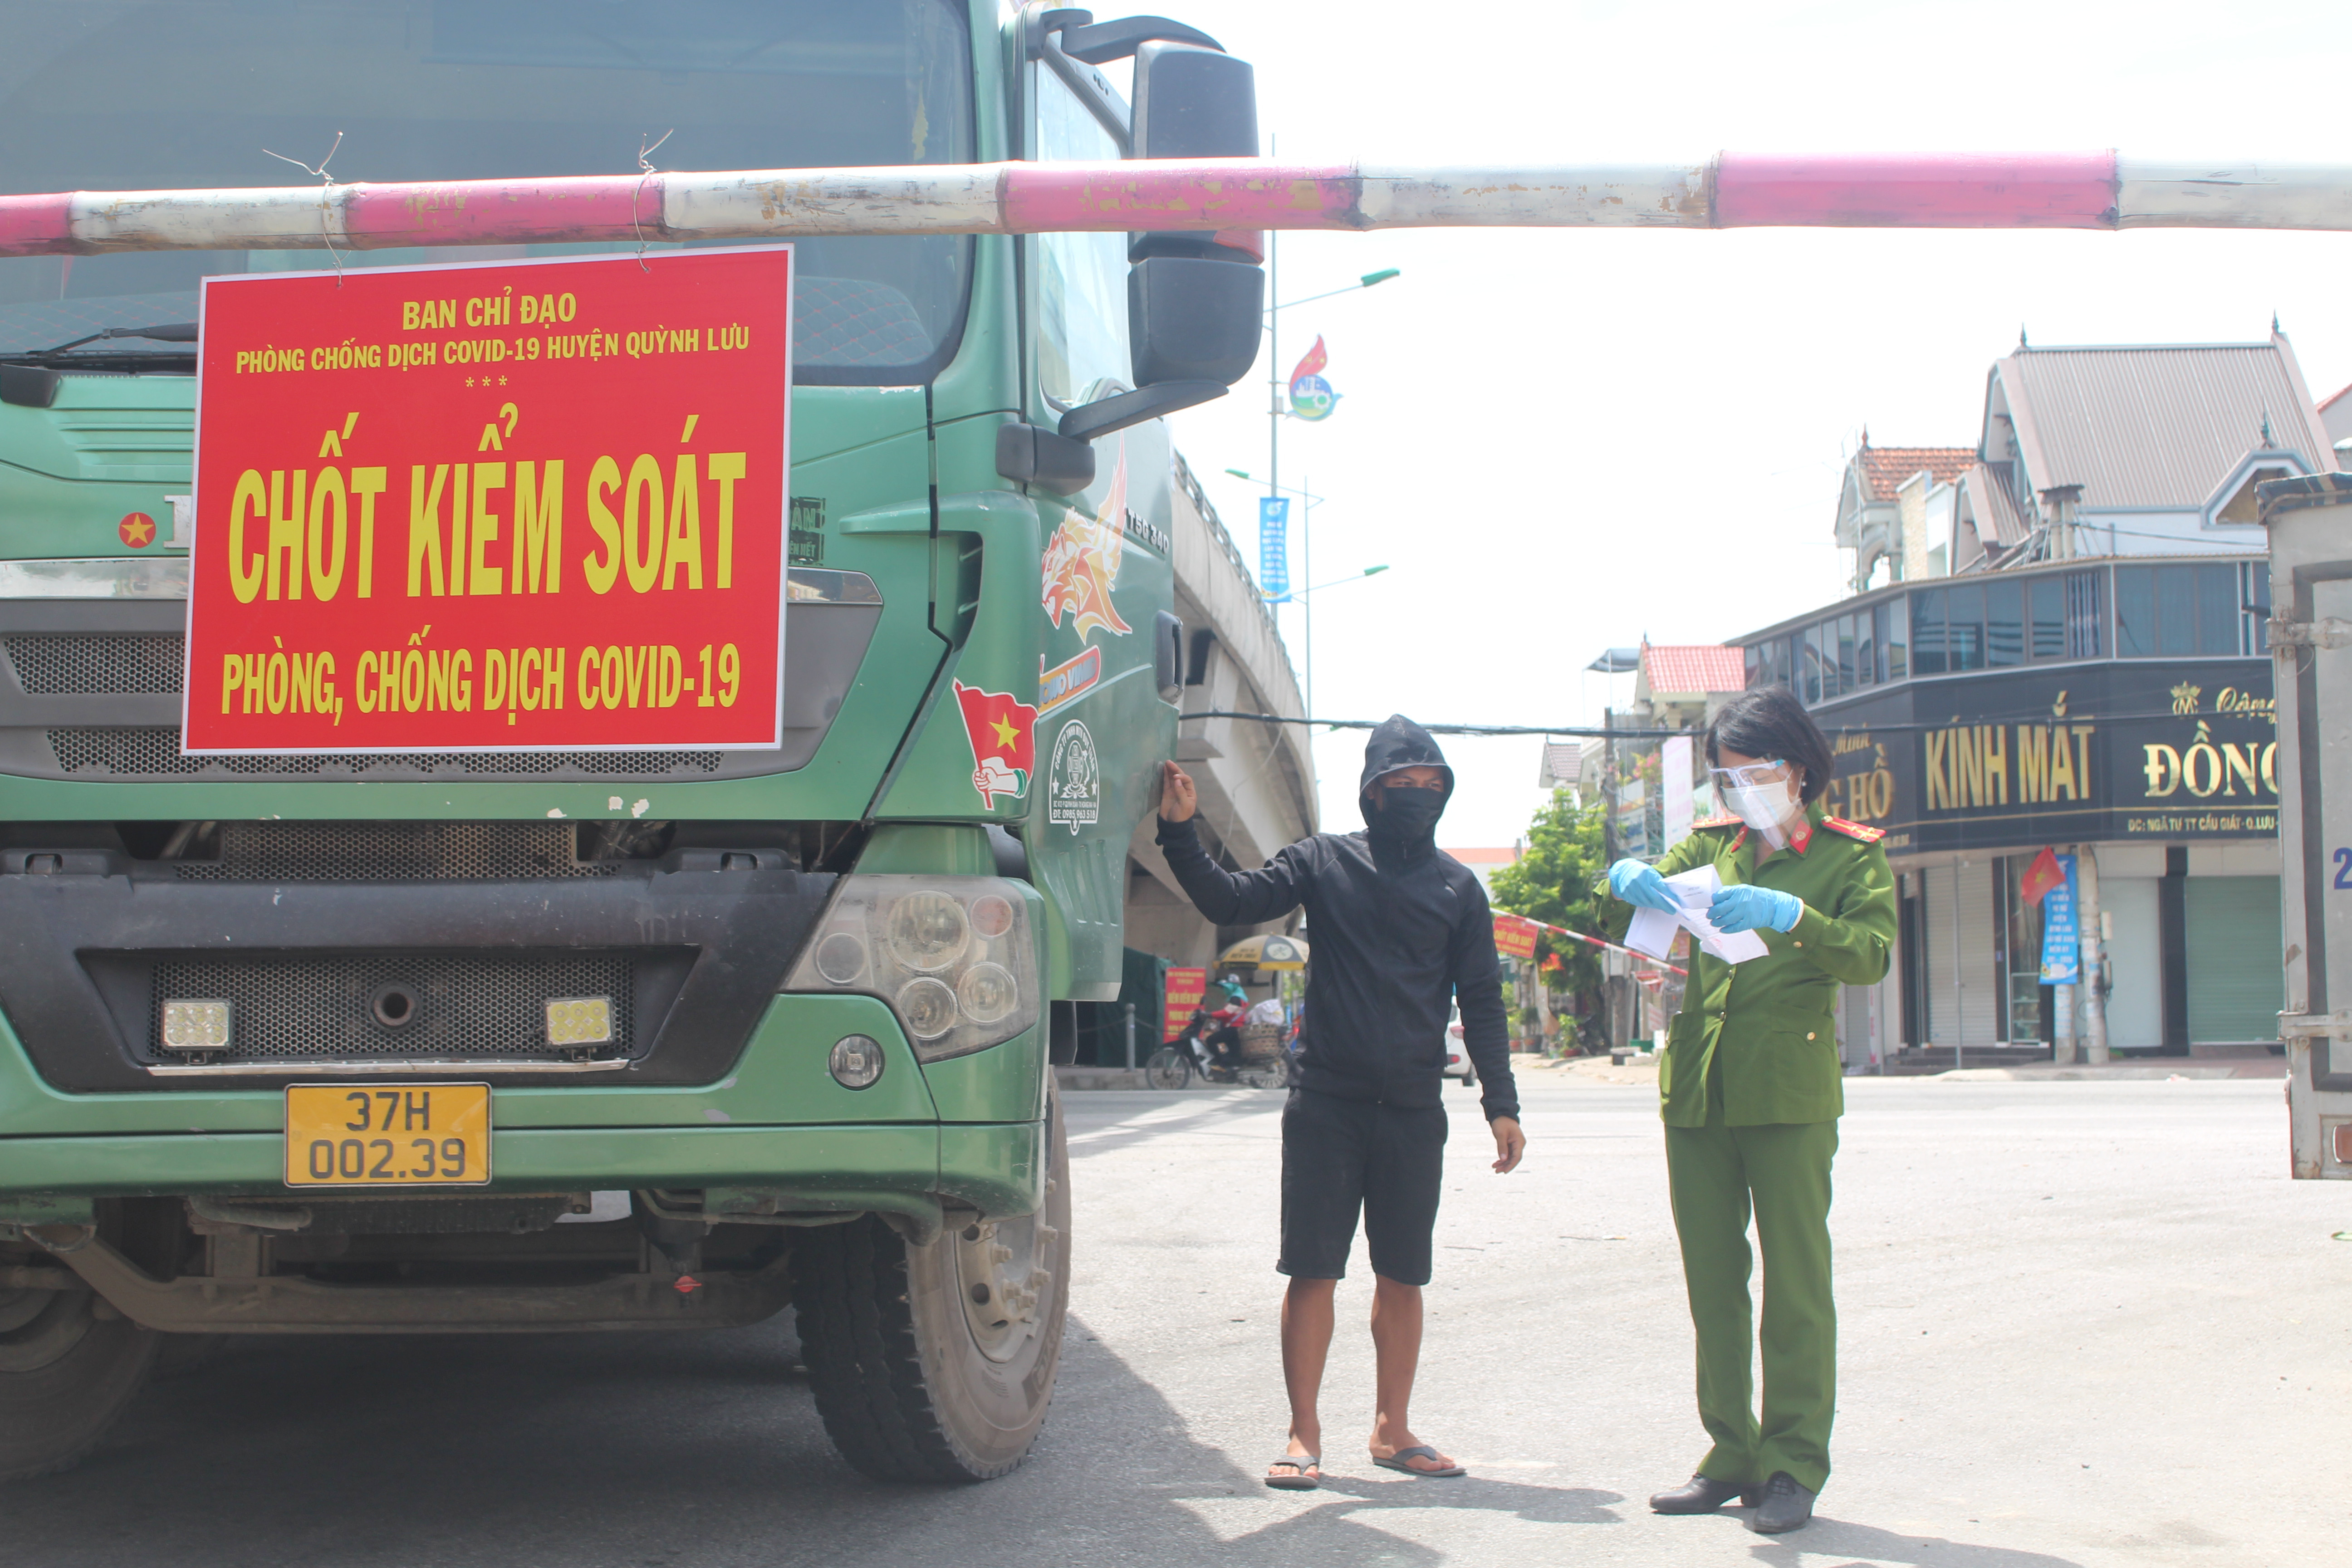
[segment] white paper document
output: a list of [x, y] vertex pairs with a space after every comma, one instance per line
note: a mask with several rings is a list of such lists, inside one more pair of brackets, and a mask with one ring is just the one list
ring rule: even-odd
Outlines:
[[1711, 863], [1664, 879], [1664, 884], [1682, 905], [1678, 913], [1637, 907], [1629, 926], [1625, 946], [1655, 958], [1667, 959], [1676, 930], [1687, 929], [1706, 952], [1734, 964], [1768, 954], [1767, 945], [1755, 931], [1722, 932], [1712, 923], [1706, 912], [1724, 884]]

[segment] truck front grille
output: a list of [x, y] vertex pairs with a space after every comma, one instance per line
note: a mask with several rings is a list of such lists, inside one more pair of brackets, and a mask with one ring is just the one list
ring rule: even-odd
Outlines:
[[509, 822], [391, 821], [357, 823], [299, 821], [223, 821], [217, 827], [217, 858], [178, 860], [173, 868], [179, 880], [288, 882], [425, 882], [538, 879], [613, 876], [620, 862], [578, 859], [576, 825], [567, 821]]
[[49, 728], [46, 735], [59, 769], [69, 776], [113, 779], [148, 779], [223, 774], [263, 778], [460, 778], [524, 776], [604, 779], [702, 777], [718, 773], [725, 754], [715, 751], [604, 752], [490, 752], [393, 755], [294, 754], [186, 755], [181, 752], [181, 730], [173, 727]]
[[[168, 998], [226, 998], [232, 1005], [232, 1044], [218, 1064], [367, 1059], [485, 1060], [550, 1059], [580, 1054], [551, 1047], [545, 1035], [545, 1004], [554, 998], [610, 995], [615, 1038], [588, 1053], [600, 1058], [626, 1056], [634, 1041], [635, 999], [633, 964], [625, 953], [580, 952], [541, 955], [401, 954], [268, 956], [163, 960], [154, 969], [148, 1047], [158, 1060], [188, 1059], [161, 1050], [163, 1002]], [[409, 1020], [394, 1029], [376, 1021], [376, 999], [389, 986], [397, 986], [414, 1001]]]
[[31, 695], [177, 695], [183, 689], [184, 638], [177, 634], [54, 634], [10, 633], [0, 643], [25, 691]]

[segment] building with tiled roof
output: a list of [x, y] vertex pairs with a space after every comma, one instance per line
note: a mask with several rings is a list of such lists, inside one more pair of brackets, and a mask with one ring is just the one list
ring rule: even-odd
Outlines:
[[1856, 552], [1852, 585], [1859, 590], [1869, 584], [1882, 560], [1888, 563], [1888, 580], [1900, 581], [1935, 574], [1945, 569], [1937, 558], [1931, 538], [1948, 530], [1957, 486], [1979, 460], [1975, 447], [1873, 447], [1865, 431], [1860, 447], [1849, 458], [1842, 479], [1835, 533], [1836, 543]]
[[1539, 768], [1538, 787], [1547, 790], [1567, 787], [1575, 788], [1582, 784], [1585, 747], [1575, 742], [1548, 742], [1543, 745]]
[[1654, 645], [1643, 643], [1627, 722], [1635, 727], [1692, 729], [1702, 727], [1716, 707], [1745, 689], [1747, 681], [1743, 649], [1734, 645]]
[[1702, 701], [1710, 693], [1730, 693], [1745, 689], [1746, 677], [1741, 649], [1734, 645], [1643, 645], [1636, 683], [1636, 702], [1649, 701], [1653, 703]]
[[[2276, 738], [2269, 635], [2271, 578], [2255, 493], [2263, 479], [2340, 470], [2352, 446], [2352, 388], [2315, 405], [2288, 342], [2274, 327], [2266, 341], [2014, 349], [1990, 366], [1976, 447], [1931, 466], [1917, 448], [1864, 448], [1847, 462], [1837, 541], [1856, 552], [1855, 593], [1740, 637], [1750, 688], [1785, 684], [1832, 737], [1832, 811], [1875, 828], [1898, 879], [1900, 937], [1885, 980], [1843, 993], [1837, 1037], [1849, 1068], [1940, 1066], [1922, 1052], [1991, 1049], [2063, 1062], [2113, 1051], [2233, 1057], [2273, 1051], [2280, 1007], [2278, 783], [2263, 765]], [[2044, 944], [2046, 906], [2026, 897], [2030, 868], [2046, 853], [2074, 857], [2080, 941]], [[1650, 843], [1649, 773], [1629, 773], [1619, 756], [1620, 839]], [[2085, 968], [2113, 982], [2083, 988]]]
[[1935, 482], [1952, 482], [1975, 461], [1975, 450], [1965, 447], [1874, 447], [1869, 445], [1865, 430], [1863, 445], [1854, 456], [1853, 463], [1858, 478], [1867, 489], [1871, 500], [1892, 501], [1902, 485], [1915, 475], [1924, 472]]

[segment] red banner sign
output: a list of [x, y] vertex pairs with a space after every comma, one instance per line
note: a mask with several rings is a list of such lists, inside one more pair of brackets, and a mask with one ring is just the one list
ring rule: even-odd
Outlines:
[[1164, 973], [1164, 997], [1163, 1042], [1174, 1040], [1180, 1037], [1204, 999], [1209, 972], [1204, 968], [1171, 968]]
[[1499, 913], [1494, 917], [1495, 942], [1499, 955], [1531, 961], [1543, 928], [1539, 923], [1518, 916]]
[[784, 247], [545, 261], [206, 278], [204, 287], [184, 732], [189, 752], [776, 746], [780, 742], [793, 256]]

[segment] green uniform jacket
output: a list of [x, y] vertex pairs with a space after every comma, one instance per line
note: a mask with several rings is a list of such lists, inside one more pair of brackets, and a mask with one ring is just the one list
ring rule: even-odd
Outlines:
[[[1832, 1016], [1842, 984], [1873, 985], [1886, 974], [1898, 921], [1893, 878], [1876, 830], [1828, 816], [1819, 801], [1810, 805], [1801, 847], [1775, 854], [1759, 869], [1760, 841], [1736, 817], [1702, 822], [1654, 866], [1665, 877], [1712, 862], [1725, 885], [1751, 882], [1796, 895], [1806, 907], [1796, 927], [1787, 934], [1759, 927], [1769, 954], [1736, 966], [1692, 948], [1683, 1006], [1673, 1022], [1659, 1076], [1663, 1120], [1671, 1126], [1699, 1127], [1706, 1123], [1706, 1084], [1711, 1060], [1718, 1051], [1727, 1126], [1819, 1122], [1843, 1114], [1842, 1068]], [[1609, 936], [1621, 942], [1634, 907], [1608, 897]]]

